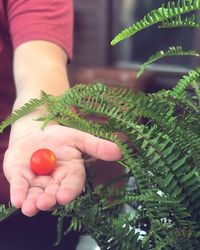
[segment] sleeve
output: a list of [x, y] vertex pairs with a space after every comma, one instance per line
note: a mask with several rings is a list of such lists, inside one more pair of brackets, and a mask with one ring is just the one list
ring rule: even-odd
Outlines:
[[73, 44], [73, 4], [72, 0], [12, 0], [8, 0], [7, 10], [9, 26], [13, 47], [14, 49], [21, 44], [28, 41], [33, 40], [46, 40], [55, 43], [64, 49], [70, 59], [72, 58]]

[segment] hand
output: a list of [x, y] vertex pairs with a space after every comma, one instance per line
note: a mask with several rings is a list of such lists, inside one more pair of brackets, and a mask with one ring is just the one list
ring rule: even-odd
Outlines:
[[[122, 157], [119, 149], [114, 143], [101, 139], [80, 131], [58, 125], [50, 125], [43, 131], [37, 129], [33, 130], [27, 136], [22, 136], [10, 144], [5, 154], [4, 163], [4, 173], [10, 184], [10, 195], [11, 203], [16, 207], [22, 209], [22, 213], [27, 216], [33, 216], [41, 210], [48, 210], [52, 208], [57, 204], [63, 205], [69, 203], [81, 193], [84, 187], [86, 176], [84, 166], [84, 162], [82, 157], [82, 153], [85, 153], [99, 159], [110, 161], [118, 160]], [[32, 153], [41, 148], [48, 148], [54, 152], [57, 157], [57, 168], [51, 175], [45, 176], [37, 176], [30, 170], [29, 161]]]

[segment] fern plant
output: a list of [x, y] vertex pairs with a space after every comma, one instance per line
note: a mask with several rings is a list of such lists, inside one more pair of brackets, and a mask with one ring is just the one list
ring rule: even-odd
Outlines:
[[[46, 106], [48, 115], [37, 120], [43, 121], [43, 129], [52, 120], [56, 121], [62, 125], [72, 127], [92, 134], [99, 137], [115, 142], [123, 152], [123, 157], [119, 162], [126, 170], [126, 174], [120, 177], [127, 180], [134, 176], [136, 187], [130, 190], [127, 186], [117, 190], [112, 185], [118, 180], [113, 180], [105, 186], [93, 187], [87, 178], [86, 188], [82, 194], [70, 204], [59, 207], [53, 211], [53, 215], [58, 217], [57, 232], [57, 245], [63, 236], [71, 230], [86, 230], [96, 241], [102, 250], [194, 250], [200, 248], [200, 131], [199, 127], [200, 121], [200, 89], [199, 85], [200, 69], [193, 69], [180, 80], [172, 90], [164, 90], [151, 94], [139, 93], [123, 88], [112, 87], [99, 83], [89, 85], [79, 84], [57, 98], [42, 92], [40, 99], [33, 99], [8, 117], [0, 126], [1, 132], [16, 120], [40, 106]], [[200, 0], [180, 0], [175, 3], [171, 1], [157, 9], [152, 11], [142, 19], [123, 31], [112, 40], [113, 45], [152, 25], [161, 23], [160, 28], [183, 26], [196, 27], [194, 16], [181, 18], [183, 15], [200, 9]], [[199, 56], [194, 50], [184, 52], [181, 47], [172, 47], [166, 52], [157, 52], [141, 67], [140, 76], [149, 64], [166, 56], [182, 55]], [[106, 122], [102, 124], [85, 119], [82, 114], [91, 114], [106, 117]], [[16, 210], [2, 206], [0, 210], [0, 219], [6, 217]], [[122, 132], [126, 135], [127, 141], [122, 141], [115, 133]], [[131, 213], [123, 212], [124, 203], [132, 207]], [[71, 217], [71, 225], [65, 229], [65, 221], [67, 217]], [[72, 107], [81, 112], [74, 113]], [[188, 92], [188, 87], [194, 91]]]

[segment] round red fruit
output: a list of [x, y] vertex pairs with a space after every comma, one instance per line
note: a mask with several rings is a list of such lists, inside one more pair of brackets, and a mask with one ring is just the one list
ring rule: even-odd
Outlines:
[[57, 162], [55, 154], [50, 150], [46, 148], [43, 148], [38, 150], [33, 153], [30, 159], [30, 166], [33, 172], [38, 175], [48, 175], [52, 173], [55, 170], [56, 166], [56, 162]]

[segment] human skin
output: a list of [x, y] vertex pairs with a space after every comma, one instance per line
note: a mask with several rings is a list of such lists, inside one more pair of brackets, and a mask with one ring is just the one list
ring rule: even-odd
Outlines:
[[[23, 214], [27, 216], [33, 216], [41, 210], [43, 211], [52, 209], [57, 204], [65, 204], [70, 202], [78, 196], [83, 190], [86, 176], [82, 154], [85, 153], [99, 159], [110, 161], [119, 160], [122, 156], [118, 147], [113, 143], [74, 129], [61, 126], [55, 123], [50, 124], [42, 131], [40, 122], [33, 120], [45, 114], [45, 109], [38, 109], [38, 110], [19, 119], [12, 125], [8, 148], [6, 151], [3, 165], [4, 173], [10, 185], [10, 199], [12, 204], [16, 207], [21, 209]], [[35, 40], [23, 43], [14, 50], [14, 76], [16, 88], [16, 99], [13, 108], [15, 110], [21, 106], [31, 98], [36, 98], [40, 97], [41, 90], [56, 96], [69, 89], [69, 83], [67, 73], [67, 55], [63, 49], [56, 44], [46, 41]], [[29, 161], [32, 153], [41, 148], [48, 148], [56, 154], [57, 158], [57, 168], [51, 175], [45, 176], [37, 176], [30, 170]]]

